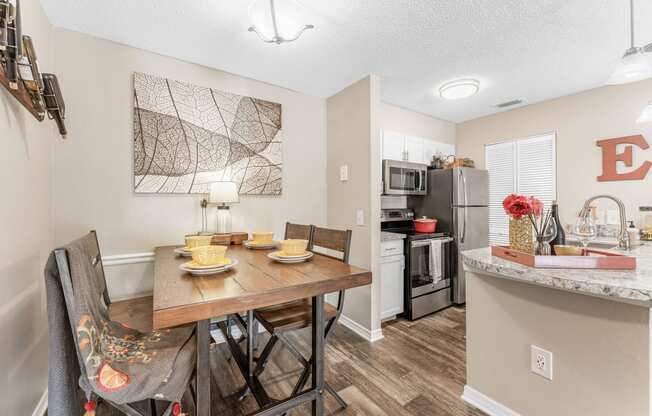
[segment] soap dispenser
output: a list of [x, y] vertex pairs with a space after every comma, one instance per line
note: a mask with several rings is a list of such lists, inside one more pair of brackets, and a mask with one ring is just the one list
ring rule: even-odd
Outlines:
[[631, 246], [635, 246], [640, 245], [640, 240], [641, 238], [639, 229], [635, 227], [634, 222], [635, 221], [629, 221], [629, 227], [627, 228], [627, 232], [629, 237], [630, 243]]

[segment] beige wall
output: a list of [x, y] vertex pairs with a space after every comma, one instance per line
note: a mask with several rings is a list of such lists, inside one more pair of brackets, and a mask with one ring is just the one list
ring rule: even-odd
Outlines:
[[[380, 130], [378, 125], [379, 83], [378, 77], [371, 75], [351, 85], [327, 100], [327, 217], [329, 227], [353, 230], [351, 258], [351, 263], [362, 267], [375, 269], [378, 263], [379, 239], [379, 178], [376, 172], [380, 173]], [[357, 288], [347, 292], [344, 315], [370, 330], [377, 329], [380, 324], [373, 311], [377, 311], [377, 281], [370, 287]], [[340, 168], [347, 164], [349, 171], [349, 179], [345, 182], [340, 181]], [[364, 213], [364, 226], [356, 226], [356, 212], [360, 208]]]
[[[56, 238], [59, 243], [75, 238], [93, 228], [98, 230], [103, 255], [149, 252], [157, 245], [182, 243], [184, 234], [199, 230], [201, 224], [199, 196], [169, 195], [136, 195], [133, 191], [133, 130], [133, 72], [139, 71], [281, 103], [283, 114], [284, 145], [283, 152], [283, 195], [279, 197], [242, 197], [240, 203], [232, 208], [234, 229], [248, 231], [263, 229], [275, 230], [277, 237], [282, 237], [285, 221], [326, 224], [325, 149], [325, 100], [278, 87], [65, 30], [56, 30], [57, 50], [57, 68], [63, 85], [69, 117], [69, 140], [55, 151], [55, 174]], [[151, 290], [151, 267], [147, 264], [108, 268], [108, 285], [118, 297]], [[210, 209], [209, 225], [214, 225], [214, 209]]]
[[[650, 364], [649, 359], [650, 344], [649, 309], [631, 305], [473, 273], [467, 273], [467, 385], [521, 415], [534, 416], [617, 415], [638, 416], [649, 415]], [[530, 345], [535, 345], [553, 353], [553, 380], [550, 381], [530, 372]]]
[[[53, 242], [51, 187], [53, 146], [61, 145], [54, 123], [49, 121], [37, 122], [4, 88], [0, 86], [0, 136], [2, 147], [0, 154], [0, 176], [3, 180], [0, 190], [0, 283], [0, 331], [2, 338], [0, 345], [0, 401], [3, 413], [10, 415], [31, 415], [47, 386], [47, 321], [43, 269]], [[42, 70], [49, 72], [53, 71], [51, 27], [37, 1], [21, 2], [24, 32], [34, 39]]]
[[[642, 134], [652, 146], [652, 123], [639, 124], [635, 122], [644, 106], [652, 99], [652, 79], [626, 85], [604, 87], [478, 119], [459, 124], [457, 128], [457, 155], [474, 158], [480, 167], [484, 167], [484, 145], [509, 139], [520, 138], [551, 132], [557, 132], [557, 160], [558, 196], [562, 221], [566, 223], [574, 222], [576, 214], [585, 200], [590, 196], [602, 193], [613, 194], [626, 202], [629, 219], [637, 220], [638, 205], [652, 205], [652, 173], [643, 181], [597, 183], [596, 179], [601, 173], [601, 151], [595, 144], [597, 140], [638, 134]], [[643, 160], [652, 160], [652, 148], [645, 151], [639, 149], [634, 152], [638, 155], [637, 167]]]
[[455, 123], [438, 119], [433, 117], [405, 109], [385, 103], [380, 103], [380, 113], [379, 118], [382, 129], [392, 131], [403, 133], [408, 135], [432, 139], [440, 142], [454, 144], [456, 143], [456, 127]]

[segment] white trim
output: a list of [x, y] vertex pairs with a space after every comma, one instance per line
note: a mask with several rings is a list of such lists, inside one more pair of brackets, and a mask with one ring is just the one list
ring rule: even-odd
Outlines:
[[344, 315], [341, 315], [338, 322], [344, 326], [351, 330], [364, 339], [372, 343], [380, 340], [384, 338], [381, 328], [371, 331], [365, 327], [356, 322], [349, 318]]
[[520, 414], [497, 402], [485, 395], [465, 384], [463, 393], [461, 397], [465, 402], [481, 410], [490, 416], [521, 416]]
[[127, 254], [107, 256], [102, 256], [102, 262], [104, 267], [109, 267], [121, 265], [131, 264], [150, 263], [154, 262], [154, 252], [148, 252], [146, 253], [141, 253]]
[[41, 416], [45, 415], [48, 405], [48, 389], [46, 388], [32, 414], [32, 416]]

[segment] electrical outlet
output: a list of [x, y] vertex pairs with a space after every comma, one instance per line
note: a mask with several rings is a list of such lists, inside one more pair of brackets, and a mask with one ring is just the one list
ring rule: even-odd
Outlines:
[[607, 225], [615, 225], [620, 223], [620, 220], [619, 211], [615, 210], [607, 210]]
[[549, 380], [553, 380], [553, 355], [552, 353], [541, 348], [533, 345], [531, 345], [531, 371]]

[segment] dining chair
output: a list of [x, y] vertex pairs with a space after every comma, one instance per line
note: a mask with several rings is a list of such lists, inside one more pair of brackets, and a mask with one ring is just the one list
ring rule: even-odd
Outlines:
[[[150, 385], [149, 374], [135, 374], [114, 368], [118, 363], [129, 368], [141, 369], [168, 368], [159, 391], [171, 392], [174, 386], [183, 386], [183, 395], [190, 390], [192, 405], [196, 406], [192, 383], [195, 376], [195, 366], [192, 362], [195, 358], [194, 329], [187, 327], [164, 331], [152, 331], [152, 297], [140, 298], [112, 303], [109, 296], [96, 231], [91, 232], [63, 248], [54, 249], [53, 254], [60, 282], [81, 376], [78, 383], [86, 394], [87, 401], [84, 407], [88, 415], [93, 415], [99, 399], [128, 416], [144, 416], [148, 414], [157, 414], [156, 401], [169, 401], [162, 416], [181, 415], [181, 407], [178, 401], [165, 400], [165, 394], [154, 394], [150, 397], [140, 397], [132, 402], [126, 402], [116, 386], [118, 381], [128, 384], [137, 378]], [[162, 361], [166, 354], [157, 348], [177, 349], [179, 353], [168, 363]], [[145, 413], [134, 403], [149, 400], [149, 412]], [[100, 329], [97, 325], [96, 318], [105, 316], [109, 318]], [[95, 374], [89, 374], [89, 366], [98, 361], [99, 368]], [[101, 380], [105, 369], [111, 386], [104, 385]], [[73, 278], [73, 265], [77, 266], [77, 275], [83, 274], [83, 278]], [[140, 366], [128, 367], [136, 361]], [[86, 355], [81, 352], [91, 349]], [[111, 398], [120, 398], [119, 403]], [[68, 247], [80, 248], [72, 251]], [[76, 319], [81, 313], [82, 319]]]
[[300, 239], [307, 240], [311, 243], [313, 229], [312, 225], [295, 224], [293, 223], [287, 222], [286, 225], [284, 239]]
[[[303, 365], [303, 371], [293, 390], [292, 395], [297, 394], [303, 390], [310, 376], [312, 358], [306, 358], [292, 343], [287, 336], [289, 332], [307, 328], [312, 325], [312, 305], [309, 299], [297, 301], [256, 310], [254, 314], [256, 320], [269, 332], [271, 336], [257, 361], [255, 371], [257, 375], [263, 372], [278, 341]], [[323, 255], [335, 258], [347, 264], [349, 260], [352, 231], [348, 230], [344, 231], [311, 226], [311, 250], [319, 252]], [[339, 291], [336, 307], [326, 301], [324, 313], [326, 321], [324, 338], [326, 343], [343, 311], [345, 291]], [[326, 381], [325, 388], [336, 400], [343, 409], [348, 405]]]

